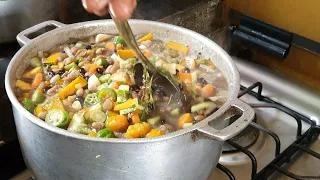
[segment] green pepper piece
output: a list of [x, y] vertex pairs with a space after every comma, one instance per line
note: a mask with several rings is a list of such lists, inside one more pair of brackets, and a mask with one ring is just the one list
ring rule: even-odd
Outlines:
[[90, 94], [89, 94], [85, 97], [84, 104], [85, 105], [89, 107], [94, 105], [98, 103], [99, 102], [98, 99], [97, 95], [94, 93]]
[[95, 61], [95, 64], [99, 66], [103, 66], [108, 63], [106, 62], [108, 61], [104, 60], [106, 59], [100, 58], [99, 59]]
[[61, 127], [61, 128], [65, 126], [67, 124], [68, 120], [68, 112], [65, 111], [60, 109], [54, 109], [49, 111], [45, 118], [45, 122], [53, 126], [57, 127]]
[[156, 117], [151, 118], [146, 121], [152, 126], [155, 126], [160, 123], [160, 116], [156, 116]]
[[111, 129], [107, 128], [101, 130], [97, 133], [97, 137], [107, 138], [111, 138], [115, 137], [114, 134]]
[[98, 96], [99, 102], [102, 102], [100, 103], [105, 102], [103, 101], [109, 98], [111, 98], [112, 101], [116, 101], [117, 99], [117, 95], [115, 91], [111, 88], [104, 88], [97, 92]]
[[78, 57], [77, 60], [77, 64], [79, 64], [79, 63], [84, 61], [84, 58], [82, 57]]
[[24, 98], [23, 103], [24, 108], [27, 110], [31, 113], [33, 113], [35, 108], [35, 105], [33, 101], [27, 98]]
[[175, 116], [179, 115], [179, 111], [180, 112], [178, 108], [175, 109], [170, 112], [171, 115]]
[[32, 101], [36, 104], [38, 104], [44, 102], [45, 98], [45, 95], [38, 89], [36, 90], [35, 90], [32, 96]]
[[115, 38], [114, 36], [113, 43], [116, 44], [124, 44], [125, 43], [122, 37], [120, 36], [116, 36]]
[[33, 67], [40, 67], [41, 66], [41, 62], [39, 58], [37, 57], [33, 57], [30, 61], [30, 62]]
[[117, 102], [121, 102], [121, 103], [126, 101], [128, 99], [128, 95], [127, 91], [123, 90], [119, 90], [119, 88], [116, 92], [117, 96]]
[[103, 83], [108, 83], [110, 78], [111, 78], [111, 74], [104, 74], [106, 75], [102, 75], [99, 79], [100, 82]]
[[74, 62], [72, 63], [71, 63], [65, 66], [64, 69], [68, 71], [73, 68], [77, 68], [78, 67], [76, 63]]

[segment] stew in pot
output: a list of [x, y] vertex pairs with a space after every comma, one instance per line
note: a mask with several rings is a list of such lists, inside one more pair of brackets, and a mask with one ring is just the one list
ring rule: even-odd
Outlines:
[[60, 45], [46, 52], [39, 51], [37, 55], [30, 59], [30, 63], [20, 79], [16, 81], [16, 97], [28, 111], [49, 124], [76, 133], [105, 138], [148, 138], [163, 135], [179, 129], [186, 128], [204, 119], [215, 111], [226, 101], [227, 93], [227, 82], [220, 71], [211, 60], [204, 57], [199, 53], [192, 53], [188, 47], [173, 41], [169, 42], [153, 39], [153, 34], [149, 34], [137, 37], [139, 47], [146, 57], [158, 68], [174, 76], [187, 85], [193, 87], [196, 92], [197, 101], [193, 102], [188, 113], [180, 113], [181, 104], [175, 104], [174, 96], [166, 91], [166, 89], [155, 84], [153, 77], [144, 66], [140, 71], [142, 75], [140, 79], [136, 77], [137, 73], [136, 67], [139, 63], [133, 51], [127, 48], [123, 39], [119, 36], [100, 34], [70, 43]]

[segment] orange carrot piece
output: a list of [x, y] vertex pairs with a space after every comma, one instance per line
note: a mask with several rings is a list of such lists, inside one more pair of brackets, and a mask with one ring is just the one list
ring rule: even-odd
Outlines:
[[148, 58], [151, 57], [152, 54], [151, 51], [146, 51], [144, 54], [144, 56]]
[[83, 65], [89, 67], [89, 73], [94, 74], [95, 74], [98, 68], [102, 68], [102, 66], [99, 66], [95, 64], [94, 64], [87, 63]]
[[41, 73], [37, 73], [31, 85], [33, 89], [34, 88], [37, 88], [43, 80], [43, 74]]
[[191, 123], [193, 119], [190, 113], [186, 113], [182, 115], [181, 115], [178, 121], [178, 126], [179, 128], [183, 128], [183, 125], [186, 123]]
[[210, 97], [214, 95], [215, 95], [216, 91], [215, 87], [213, 85], [209, 84], [205, 85], [201, 90], [201, 94], [202, 96], [208, 98], [206, 97]]
[[192, 83], [192, 77], [191, 73], [178, 73], [178, 77], [180, 80], [185, 82], [186, 83]]
[[106, 48], [113, 51], [114, 49], [115, 51], [115, 46], [112, 42], [108, 42], [105, 47]]
[[134, 124], [138, 122], [140, 122], [140, 116], [138, 112], [132, 112], [131, 114], [132, 124]]

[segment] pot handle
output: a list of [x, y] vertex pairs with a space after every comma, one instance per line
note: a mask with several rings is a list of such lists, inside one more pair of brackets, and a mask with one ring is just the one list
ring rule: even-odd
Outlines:
[[33, 39], [40, 35], [56, 28], [59, 28], [66, 25], [64, 24], [53, 20], [49, 20], [33, 26], [29, 28], [24, 30], [17, 35], [17, 40], [20, 45], [21, 46], [22, 46], [28, 43]]
[[197, 129], [198, 131], [211, 138], [213, 138], [221, 141], [225, 141], [237, 135], [238, 134], [248, 126], [253, 119], [255, 115], [255, 113], [253, 109], [248, 105], [242, 101], [238, 99], [236, 99], [234, 104], [232, 106], [241, 110], [243, 112], [242, 113], [241, 117], [231, 124], [225, 128], [221, 130], [218, 130], [212, 127], [208, 124], [202, 127]]

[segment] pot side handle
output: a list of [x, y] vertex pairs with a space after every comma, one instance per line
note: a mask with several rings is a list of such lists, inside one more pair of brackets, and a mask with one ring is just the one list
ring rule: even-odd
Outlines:
[[59, 28], [63, 26], [65, 26], [65, 24], [53, 20], [49, 20], [33, 26], [29, 28], [24, 30], [18, 34], [16, 38], [21, 47], [22, 46], [28, 43], [38, 36], [54, 29]]
[[242, 113], [241, 117], [231, 124], [225, 128], [221, 130], [218, 130], [212, 127], [208, 124], [202, 127], [197, 129], [198, 131], [211, 138], [213, 138], [221, 141], [225, 141], [237, 135], [238, 134], [247, 127], [254, 118], [255, 114], [254, 110], [248, 105], [242, 101], [238, 99], [236, 99], [234, 104], [232, 106], [241, 110], [243, 112]]

